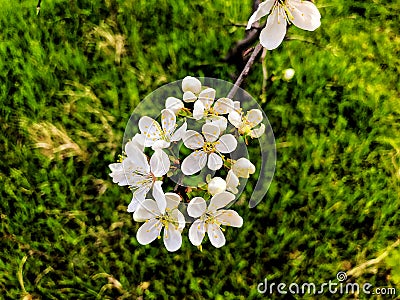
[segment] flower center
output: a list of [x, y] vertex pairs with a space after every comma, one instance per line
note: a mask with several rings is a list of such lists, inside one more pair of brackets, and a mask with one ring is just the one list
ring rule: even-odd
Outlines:
[[252, 128], [256, 125], [251, 122], [245, 117], [243, 117], [243, 120], [241, 124], [238, 129], [240, 134], [249, 135], [252, 130]]
[[203, 146], [203, 151], [208, 154], [211, 153], [215, 152], [215, 146], [216, 142], [205, 142]]
[[217, 221], [216, 217], [212, 212], [208, 211], [201, 217], [199, 218], [201, 219], [207, 224], [214, 224], [221, 225], [221, 223]]
[[174, 226], [177, 228], [179, 227], [179, 223], [176, 217], [172, 216], [171, 214], [171, 210], [168, 208], [166, 208], [166, 210], [165, 214], [157, 216], [156, 218], [159, 219], [163, 227], [165, 227], [165, 229], [168, 229], [169, 226]]
[[[291, 22], [294, 18], [291, 12], [290, 11], [290, 7], [287, 5], [290, 3], [285, 3], [288, 1], [282, 0], [276, 0], [272, 10], [278, 9], [278, 14], [282, 16], [289, 25]], [[279, 24], [279, 20], [278, 18], [278, 22]]]

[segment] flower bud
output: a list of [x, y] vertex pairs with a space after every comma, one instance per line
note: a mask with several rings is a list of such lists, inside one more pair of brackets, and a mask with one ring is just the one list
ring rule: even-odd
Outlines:
[[232, 170], [237, 177], [248, 178], [249, 178], [249, 175], [254, 173], [255, 171], [255, 166], [246, 158], [243, 157], [238, 160], [232, 165]]
[[189, 91], [195, 94], [196, 94], [200, 93], [201, 89], [201, 82], [196, 78], [189, 76], [187, 76], [183, 79], [182, 84], [182, 88], [183, 92], [185, 92]]
[[283, 79], [287, 81], [289, 81], [294, 77], [295, 71], [294, 69], [290, 68], [283, 70]]
[[208, 192], [213, 196], [226, 190], [226, 184], [225, 180], [219, 177], [214, 177], [208, 184]]

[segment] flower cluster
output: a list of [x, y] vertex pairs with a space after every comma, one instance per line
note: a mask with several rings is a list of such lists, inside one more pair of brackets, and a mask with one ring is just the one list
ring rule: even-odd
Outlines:
[[265, 49], [272, 50], [278, 47], [282, 42], [286, 33], [287, 24], [291, 23], [302, 30], [312, 31], [316, 30], [321, 24], [320, 20], [321, 16], [316, 6], [312, 2], [303, 0], [267, 0], [259, 4], [258, 8], [249, 19], [247, 29], [250, 29], [253, 23], [268, 15], [267, 22], [260, 34], [260, 42]]
[[[240, 178], [247, 178], [255, 172], [255, 166], [246, 157], [232, 158], [238, 147], [238, 140], [248, 142], [248, 140], [261, 137], [265, 131], [262, 112], [256, 108], [244, 112], [240, 102], [225, 97], [216, 99], [216, 89], [204, 87], [198, 79], [188, 76], [182, 80], [182, 98], [169, 97], [165, 98], [165, 109], [161, 110], [160, 119], [156, 120], [148, 116], [141, 116], [137, 123], [138, 131], [126, 144], [119, 162], [110, 165], [112, 181], [121, 186], [127, 186], [134, 192], [127, 211], [132, 213], [135, 221], [144, 222], [137, 233], [137, 241], [145, 246], [160, 237], [163, 230], [163, 242], [168, 251], [177, 251], [182, 245], [182, 233], [187, 223], [192, 223], [188, 232], [189, 239], [193, 245], [200, 247], [206, 233], [211, 244], [217, 248], [226, 244], [222, 226], [242, 227], [243, 220], [236, 211], [227, 208], [233, 203], [239, 191], [238, 187], [241, 183]], [[191, 186], [183, 184], [183, 178], [201, 177], [201, 181]], [[172, 150], [178, 146], [178, 154]], [[177, 181], [173, 181], [174, 176], [180, 177]]]

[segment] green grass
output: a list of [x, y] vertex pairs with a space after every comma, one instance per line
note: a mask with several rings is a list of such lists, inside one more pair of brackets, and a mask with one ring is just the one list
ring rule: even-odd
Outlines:
[[[243, 87], [259, 101], [269, 118], [277, 141], [277, 173], [265, 199], [254, 209], [249, 209], [245, 201], [235, 207], [245, 220], [242, 229], [226, 228], [227, 245], [217, 250], [208, 243], [199, 252], [185, 236], [183, 248], [175, 253], [168, 253], [159, 240], [145, 247], [138, 244], [135, 235], [139, 226], [125, 210], [131, 197], [129, 190], [114, 185], [109, 176], [108, 164], [116, 161], [121, 151], [124, 128], [136, 104], [156, 88], [189, 75], [213, 77], [229, 81], [241, 71], [223, 61], [230, 48], [244, 36], [244, 28], [236, 24], [245, 24], [251, 12], [251, 1], [143, 1], [81, 1], [43, 0], [39, 17], [33, 1], [3, 1], [0, 16], [0, 126], [1, 180], [0, 299], [134, 299], [141, 296], [146, 299], [260, 299], [256, 286], [266, 278], [274, 282], [325, 282], [335, 279], [337, 272], [350, 270], [385, 253], [387, 257], [351, 276], [351, 282], [370, 283], [375, 287], [400, 287], [400, 248], [389, 248], [399, 237], [400, 213], [400, 139], [399, 22], [400, 6], [396, 0], [383, 3], [359, 1], [316, 1], [322, 15], [322, 25], [316, 32], [306, 32], [293, 27], [289, 29], [288, 38], [279, 48], [266, 54], [265, 63], [268, 74], [264, 79], [261, 64], [255, 64]], [[295, 76], [289, 83], [282, 79], [282, 70], [295, 68]], [[253, 180], [246, 189], [249, 197]]]

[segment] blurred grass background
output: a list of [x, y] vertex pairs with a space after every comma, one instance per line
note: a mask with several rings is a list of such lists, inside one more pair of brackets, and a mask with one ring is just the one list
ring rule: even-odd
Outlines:
[[[0, 102], [1, 196], [0, 299], [170, 299], [255, 299], [262, 296], [257, 293], [257, 284], [265, 279], [275, 282], [325, 282], [335, 279], [338, 271], [351, 271], [351, 282], [370, 283], [375, 287], [397, 287], [400, 283], [400, 249], [391, 246], [399, 238], [400, 118], [399, 92], [400, 6], [398, 2], [319, 0], [317, 4], [322, 15], [322, 25], [316, 32], [307, 32], [291, 27], [286, 41], [276, 50], [266, 54], [263, 71], [261, 63], [254, 66], [243, 87], [261, 103], [273, 127], [277, 143], [277, 173], [265, 199], [254, 209], [249, 209], [245, 200], [235, 208], [244, 218], [243, 229], [226, 228], [227, 245], [217, 250], [208, 243], [199, 252], [185, 237], [182, 250], [169, 254], [159, 240], [146, 247], [138, 245], [135, 235], [140, 224], [133, 222], [126, 209], [131, 197], [130, 191], [111, 183], [107, 164], [114, 162], [121, 150], [124, 128], [135, 105], [148, 94], [165, 83], [181, 79], [187, 75], [212, 77], [232, 81], [240, 70], [222, 60], [236, 42], [244, 37], [244, 26], [251, 13], [252, 1], [115, 0], [93, 1], [44, 0], [38, 17], [34, 1], [2, 1], [0, 13]], [[289, 82], [283, 81], [282, 72], [288, 68], [296, 69], [295, 77]], [[377, 257], [368, 267], [353, 269]]]

